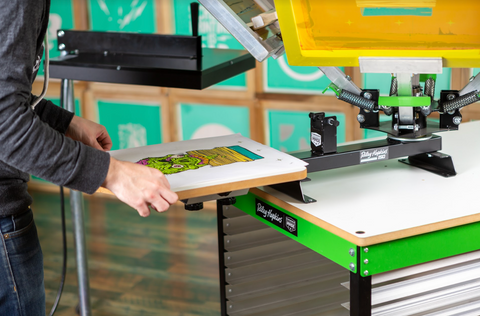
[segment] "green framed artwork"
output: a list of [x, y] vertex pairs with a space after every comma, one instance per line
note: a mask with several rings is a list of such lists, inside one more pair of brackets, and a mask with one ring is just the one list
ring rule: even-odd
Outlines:
[[[267, 130], [267, 144], [276, 149], [285, 152], [289, 152], [299, 150], [305, 150], [310, 149], [310, 120], [308, 111], [267, 110], [268, 129]], [[337, 130], [337, 143], [342, 143], [346, 141], [346, 117], [344, 113], [338, 112], [325, 112], [326, 116], [336, 116], [340, 124]]]
[[[202, 37], [202, 46], [210, 48], [233, 49], [243, 49], [243, 46], [216, 20], [201, 4], [199, 7], [199, 33]], [[192, 33], [190, 5], [191, 2], [196, 2], [198, 1], [186, 0], [174, 0], [172, 3], [173, 13], [172, 11], [174, 33], [180, 35], [191, 35]], [[215, 85], [215, 88], [223, 89], [246, 90], [247, 83], [246, 74], [243, 73]]]
[[97, 103], [99, 119], [99, 123], [105, 126], [112, 140], [113, 145], [111, 150], [123, 149], [162, 143], [161, 118], [161, 105], [156, 103], [129, 103], [118, 101], [112, 101], [98, 100]]
[[[312, 94], [321, 94], [324, 90], [331, 82], [317, 67], [295, 66], [289, 65], [286, 55], [283, 55], [276, 60], [270, 57], [267, 61], [263, 62], [263, 84], [265, 92], [289, 93]], [[333, 92], [328, 91], [324, 93], [333, 95]], [[343, 70], [343, 66], [339, 68]]]
[[90, 29], [96, 31], [138, 32], [145, 33], [155, 33], [157, 29], [156, 22], [156, 13], [155, 0], [88, 0], [88, 12], [90, 24]]
[[246, 137], [250, 137], [249, 107], [239, 106], [218, 105], [196, 104], [188, 104], [180, 103], [177, 108], [179, 121], [180, 140], [187, 140], [191, 139], [218, 136], [239, 133]]
[[[50, 9], [49, 22], [47, 32], [49, 55], [50, 58], [58, 57], [60, 53], [57, 48], [57, 29], [73, 29], [75, 24], [74, 21], [73, 0], [52, 0]], [[44, 76], [44, 57], [42, 60], [42, 67], [40, 67], [38, 72], [38, 76]]]
[[[390, 91], [391, 79], [391, 74], [366, 73], [367, 74], [363, 74], [363, 89], [379, 89], [382, 96], [388, 96]], [[443, 73], [437, 75], [435, 86], [435, 94], [434, 98], [439, 100], [441, 90], [451, 90], [451, 68], [443, 68]]]

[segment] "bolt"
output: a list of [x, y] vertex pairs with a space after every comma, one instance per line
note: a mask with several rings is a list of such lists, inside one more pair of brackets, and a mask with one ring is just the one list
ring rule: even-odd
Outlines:
[[232, 309], [233, 307], [233, 305], [229, 305], [229, 308]]
[[353, 258], [355, 255], [355, 250], [352, 248], [350, 248], [349, 253]]
[[394, 118], [397, 119], [398, 119], [398, 113], [395, 113]]
[[230, 225], [230, 223], [226, 223], [226, 227], [229, 227]]
[[349, 81], [351, 81], [351, 78], [348, 74], [345, 78]]
[[227, 240], [227, 243], [230, 243], [230, 240]]
[[227, 260], [230, 260], [232, 258], [229, 256], [228, 255]]
[[225, 206], [225, 210], [228, 210], [229, 208], [229, 206]]
[[364, 264], [368, 264], [369, 262], [368, 258], [367, 260], [366, 258], [364, 261]]
[[61, 43], [58, 47], [59, 50], [64, 50], [66, 48], [65, 44]]
[[57, 37], [63, 37], [65, 34], [66, 33], [62, 30], [59, 30], [57, 34]]
[[104, 53], [104, 56], [106, 56], [108, 55], [108, 51], [104, 51], [103, 55]]
[[365, 98], [370, 100], [372, 98], [372, 94], [368, 92], [365, 92], [363, 96]]
[[455, 95], [453, 94], [448, 94], [447, 97], [448, 100], [452, 100], [455, 99]]
[[357, 120], [360, 124], [361, 123], [365, 122], [365, 118], [363, 114], [358, 114], [357, 116]]
[[475, 76], [471, 76], [473, 77], [470, 77], [469, 81], [471, 82], [472, 81], [475, 79]]
[[232, 289], [231, 289], [228, 290], [230, 294], [232, 291]]
[[365, 277], [366, 276], [369, 274], [368, 270], [365, 270], [364, 273]]
[[368, 248], [364, 248], [364, 252], [367, 253], [368, 253], [369, 249]]
[[393, 127], [395, 131], [398, 131], [398, 124], [394, 124], [394, 127]]
[[121, 68], [121, 66], [117, 66], [117, 68], [115, 69], [120, 70]]
[[418, 124], [416, 124], [415, 127], [415, 131], [418, 131], [420, 129], [420, 125]]
[[353, 272], [355, 269], [355, 264], [354, 263], [350, 263], [349, 267]]
[[233, 273], [228, 273], [228, 276], [231, 276], [232, 274]]
[[462, 119], [460, 116], [454, 116], [452, 120], [455, 125], [459, 125], [461, 123]]

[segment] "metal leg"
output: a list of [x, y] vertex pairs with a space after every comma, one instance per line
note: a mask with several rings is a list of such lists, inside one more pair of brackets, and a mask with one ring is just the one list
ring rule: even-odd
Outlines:
[[[79, 298], [80, 316], [88, 316], [92, 315], [90, 305], [89, 283], [88, 276], [88, 271], [86, 247], [85, 236], [83, 204], [83, 197], [82, 193], [78, 191], [70, 190], [70, 194], [74, 239], [76, 256], [77, 272], [79, 291]], [[61, 106], [66, 109], [74, 113], [75, 113], [74, 93], [72, 80], [63, 79], [61, 86]]]
[[[371, 276], [362, 277], [361, 272], [357, 271], [358, 273], [350, 272], [350, 316], [371, 316], [371, 293], [372, 289]], [[357, 261], [357, 267], [360, 267], [360, 256], [358, 256]], [[357, 253], [360, 253], [360, 249], [361, 248], [357, 247]]]
[[219, 268], [220, 297], [221, 311], [221, 316], [227, 316], [226, 309], [226, 290], [225, 271], [224, 254], [225, 250], [224, 245], [224, 237], [225, 235], [223, 231], [223, 220], [224, 218], [223, 213], [223, 209], [224, 205], [229, 205], [225, 204], [225, 200], [217, 200], [217, 222], [218, 244]]

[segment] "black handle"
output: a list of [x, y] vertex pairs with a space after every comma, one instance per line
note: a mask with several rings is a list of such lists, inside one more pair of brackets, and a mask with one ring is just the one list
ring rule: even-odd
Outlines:
[[199, 4], [195, 2], [192, 2], [190, 5], [191, 12], [192, 34], [194, 36], [198, 36], [198, 29], [199, 11]]

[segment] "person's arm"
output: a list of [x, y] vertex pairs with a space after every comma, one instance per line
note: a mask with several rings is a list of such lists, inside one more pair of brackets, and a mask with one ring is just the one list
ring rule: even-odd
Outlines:
[[[142, 207], [150, 204], [160, 210], [164, 210], [153, 196], [162, 181], [157, 175], [149, 175], [148, 167], [114, 162], [111, 166], [111, 159], [108, 153], [83, 144], [83, 139], [79, 142], [67, 137], [44, 122], [30, 108], [31, 84], [33, 80], [33, 66], [38, 53], [40, 28], [34, 26], [33, 21], [41, 21], [47, 14], [43, 1], [30, 0], [32, 1], [6, 2], [0, 11], [0, 20], [5, 22], [0, 29], [0, 100], [0, 160], [10, 166], [54, 183], [87, 193], [94, 193], [102, 183], [109, 188], [125, 202], [145, 213]], [[176, 195], [171, 191], [170, 200], [163, 200], [169, 203], [176, 201]], [[124, 188], [137, 188], [133, 192], [123, 193]], [[146, 177], [153, 185], [142, 185]], [[136, 192], [140, 193], [133, 198], [131, 194]], [[142, 195], [143, 188], [148, 195]], [[91, 139], [91, 134], [87, 133], [87, 137]], [[138, 195], [143, 197], [138, 202]], [[14, 18], [16, 23], [10, 23]], [[144, 167], [140, 171], [137, 167]], [[166, 185], [162, 184], [162, 190]]]

